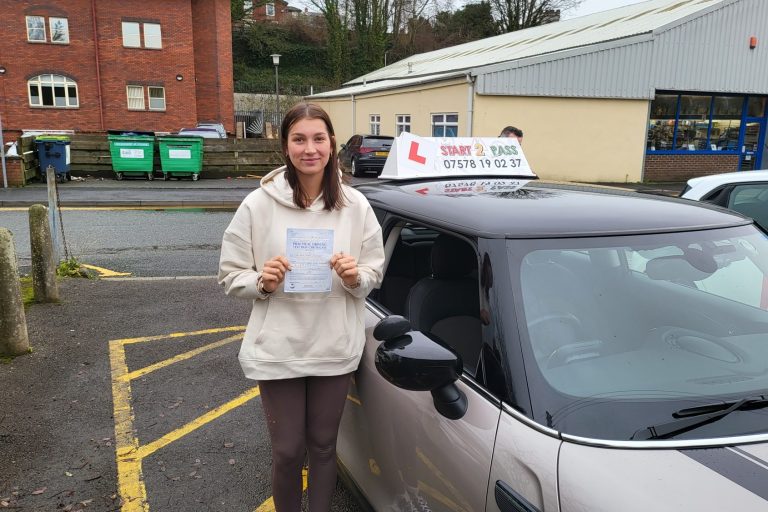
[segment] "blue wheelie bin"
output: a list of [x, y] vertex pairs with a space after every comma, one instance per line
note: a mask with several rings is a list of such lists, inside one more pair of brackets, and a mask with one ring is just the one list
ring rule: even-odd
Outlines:
[[36, 137], [35, 141], [37, 149], [39, 165], [42, 178], [45, 179], [47, 167], [52, 166], [55, 171], [56, 177], [58, 181], [63, 182], [66, 180], [71, 180], [70, 167], [70, 140], [68, 136], [54, 135], [42, 135]]

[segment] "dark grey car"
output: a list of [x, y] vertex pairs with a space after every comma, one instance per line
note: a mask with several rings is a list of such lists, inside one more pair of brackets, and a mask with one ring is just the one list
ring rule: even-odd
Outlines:
[[367, 298], [366, 346], [341, 423], [337, 454], [345, 476], [376, 511], [519, 511], [598, 512], [768, 510], [768, 239], [749, 219], [727, 210], [677, 199], [531, 181], [474, 177], [462, 179], [406, 180], [360, 186], [382, 224], [387, 259], [382, 285]]
[[339, 161], [342, 168], [352, 173], [353, 176], [358, 177], [368, 174], [380, 175], [382, 171], [390, 150], [393, 143], [394, 137], [381, 135], [353, 135], [346, 144], [342, 144], [339, 153]]

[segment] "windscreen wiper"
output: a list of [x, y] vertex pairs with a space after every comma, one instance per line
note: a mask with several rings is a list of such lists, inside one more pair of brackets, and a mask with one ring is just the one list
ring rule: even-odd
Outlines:
[[750, 410], [768, 407], [768, 397], [762, 395], [729, 402], [720, 402], [676, 411], [673, 415], [677, 420], [670, 422], [648, 427], [635, 432], [630, 439], [637, 440], [666, 439], [720, 419], [737, 410]]

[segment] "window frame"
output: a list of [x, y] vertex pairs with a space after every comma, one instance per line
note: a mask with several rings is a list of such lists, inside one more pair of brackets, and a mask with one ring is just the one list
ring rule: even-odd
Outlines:
[[[411, 114], [396, 114], [396, 122], [395, 124], [396, 128], [395, 132], [395, 136], [399, 136], [401, 133], [406, 132], [411, 133]], [[407, 117], [407, 121], [405, 120]]]
[[268, 17], [275, 17], [276, 15], [276, 8], [275, 3], [270, 2], [265, 4], [265, 15]]
[[[127, 84], [126, 89], [127, 109], [130, 111], [146, 111], [146, 105], [144, 87], [145, 86], [132, 84]], [[135, 90], [137, 89], [141, 91], [141, 107], [131, 107], [131, 99], [138, 100], [138, 96], [131, 97], [130, 92], [132, 89]]]
[[[766, 98], [766, 95], [730, 94], [725, 94], [698, 92], [657, 90], [654, 96], [675, 96], [677, 100], [674, 118], [672, 137], [672, 149], [651, 149], [649, 137], [646, 135], [645, 147], [646, 145], [645, 155], [727, 155], [736, 156], [741, 155], [741, 148], [744, 143], [746, 124], [749, 118], [747, 108], [751, 99], [760, 98]], [[691, 96], [707, 96], [711, 99], [706, 121], [708, 125], [705, 149], [675, 149], [679, 135], [682, 121], [686, 121], [685, 114], [681, 114], [681, 106], [682, 98]], [[728, 120], [733, 121], [738, 120], [739, 124], [737, 140], [734, 149], [728, 149], [729, 143], [722, 149], [712, 150], [713, 138], [713, 127], [715, 122]], [[723, 114], [717, 113], [717, 98], [741, 98], [741, 113], [731, 118], [723, 118]], [[650, 121], [655, 118], [652, 111], [653, 99], [649, 104], [649, 114], [646, 120], [646, 125], [650, 132]], [[768, 111], [766, 111], [763, 116], [768, 118]], [[768, 98], [764, 103], [768, 109]]]
[[[148, 110], [153, 111], [165, 111], [167, 106], [166, 100], [165, 87], [163, 86], [147, 86]], [[153, 107], [152, 104], [153, 100], [152, 95], [152, 89], [162, 91], [162, 108]]]
[[[141, 30], [143, 39], [143, 48], [150, 49], [163, 49], [162, 38], [162, 27], [160, 23], [153, 23], [147, 22], [142, 24]], [[147, 31], [147, 27], [157, 27], [157, 34], [151, 34], [148, 38]], [[157, 44], [157, 46], [152, 46], [147, 42], [151, 40], [153, 44]], [[157, 39], [156, 43], [153, 42]]]
[[[50, 31], [50, 44], [60, 44], [65, 45], [70, 43], [70, 38], [68, 21], [67, 17], [56, 16], [56, 17], [53, 16], [48, 18], [48, 27]], [[64, 23], [64, 35], [65, 39], [60, 41], [53, 40], [54, 34], [54, 28], [53, 26], [54, 20], [63, 21]]]
[[[30, 15], [25, 17], [26, 28], [27, 34], [27, 42], [36, 43], [47, 43], [47, 30], [46, 17], [38, 15]], [[31, 29], [36, 31], [41, 30], [43, 31], [43, 35], [42, 39], [31, 39]], [[42, 27], [30, 27], [30, 19], [42, 19]]]
[[[121, 24], [122, 46], [125, 48], [142, 48], [142, 30], [141, 23], [137, 22], [129, 21], [122, 21]], [[130, 34], [131, 37], [137, 37], [137, 44], [128, 44], [126, 37], [126, 26], [136, 26], [137, 30], [136, 34]]]
[[[77, 82], [64, 75], [48, 73], [43, 73], [27, 80], [27, 85], [28, 103], [31, 108], [64, 109], [76, 109], [80, 107], [79, 99], [80, 97]], [[64, 105], [56, 105], [56, 88], [63, 88], [64, 96]], [[33, 104], [32, 99], [31, 88], [36, 86], [38, 92], [39, 104]], [[46, 96], [43, 91], [44, 88], [51, 88], [50, 95], [53, 103], [48, 105], [44, 104]], [[74, 97], [70, 96], [70, 88], [74, 87]], [[75, 104], [70, 104], [73, 98]], [[46, 81], [43, 77], [49, 77]]]
[[[432, 137], [445, 138], [454, 138], [459, 136], [459, 116], [458, 112], [442, 112], [440, 113], [431, 113], [431, 131]], [[455, 135], [448, 135], [447, 130], [451, 127], [455, 127]], [[440, 135], [435, 134], [435, 128], [439, 128], [438, 127], [442, 129], [442, 134]], [[456, 116], [456, 121], [448, 121], [448, 116]], [[437, 119], [441, 117], [441, 121]]]
[[381, 114], [369, 114], [369, 129], [370, 127], [369, 133], [372, 135], [381, 135]]

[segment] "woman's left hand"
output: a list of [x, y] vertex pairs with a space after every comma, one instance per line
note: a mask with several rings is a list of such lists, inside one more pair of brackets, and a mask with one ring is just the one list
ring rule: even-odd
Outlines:
[[330, 266], [335, 270], [346, 286], [353, 287], [358, 283], [358, 269], [356, 259], [350, 255], [341, 252], [333, 255], [330, 261]]

